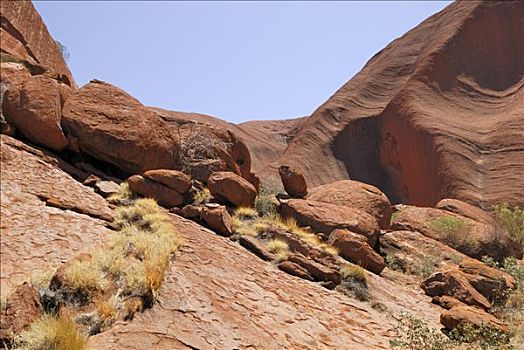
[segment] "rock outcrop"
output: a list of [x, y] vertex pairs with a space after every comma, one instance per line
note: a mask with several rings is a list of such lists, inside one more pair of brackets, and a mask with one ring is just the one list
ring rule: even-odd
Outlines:
[[450, 330], [455, 328], [460, 325], [468, 324], [489, 329], [493, 329], [502, 332], [507, 332], [508, 328], [506, 324], [498, 319], [494, 316], [486, 312], [474, 307], [465, 305], [461, 306], [457, 306], [445, 311], [441, 314], [440, 321], [443, 326]]
[[0, 340], [3, 346], [10, 344], [17, 334], [27, 329], [32, 322], [44, 315], [44, 309], [40, 300], [40, 296], [37, 288], [26, 283], [23, 283], [14, 290], [7, 299], [6, 305], [3, 305], [0, 314]]
[[184, 203], [184, 196], [175, 190], [159, 182], [154, 181], [139, 175], [133, 175], [127, 179], [127, 182], [131, 191], [146, 197], [154, 198], [159, 204], [167, 208], [179, 206]]
[[431, 208], [408, 206], [402, 206], [392, 223], [392, 229], [397, 230], [402, 230], [417, 231], [427, 236], [447, 244], [467, 255], [474, 258], [480, 259], [484, 256], [490, 256], [501, 262], [505, 257], [512, 256], [519, 258], [522, 256], [522, 248], [511, 239], [509, 235], [498, 227], [476, 221], [445, 210]]
[[[283, 154], [273, 165], [274, 170], [278, 163], [301, 167], [310, 185], [314, 186], [348, 178], [371, 184], [381, 189], [395, 203], [401, 202], [416, 205], [433, 206], [442, 198], [456, 198], [487, 209], [500, 202], [523, 206], [524, 179], [524, 143], [520, 126], [524, 123], [524, 116], [522, 112], [524, 63], [523, 46], [524, 27], [521, 20], [524, 16], [524, 5], [520, 2], [496, 1], [458, 1], [432, 16], [387, 46], [370, 59], [363, 69], [313, 112], [299, 128]], [[322, 164], [322, 171], [318, 171], [318, 164]]]
[[2, 53], [6, 53], [34, 64], [38, 64], [46, 67], [59, 74], [60, 80], [74, 88], [76, 85], [71, 73], [67, 66], [61, 51], [54, 39], [51, 36], [41, 17], [35, 9], [31, 1], [25, 0], [16, 1], [10, 0], [1, 2], [0, 8], [1, 18], [0, 40]]
[[350, 231], [338, 229], [332, 232], [329, 237], [329, 243], [340, 251], [340, 255], [349, 260], [354, 262], [368, 270], [377, 274], [380, 274], [385, 267], [384, 259], [372, 249], [365, 238], [361, 235], [356, 234]]
[[455, 269], [451, 269], [446, 271], [438, 272], [432, 275], [421, 284], [422, 289], [430, 296], [441, 296], [445, 295], [450, 296], [466, 304], [484, 309], [490, 309], [491, 304], [488, 300], [472, 287], [464, 275]]

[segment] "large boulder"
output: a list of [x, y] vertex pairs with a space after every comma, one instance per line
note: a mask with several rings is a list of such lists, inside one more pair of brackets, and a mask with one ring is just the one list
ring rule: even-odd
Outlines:
[[249, 182], [240, 176], [232, 172], [214, 172], [208, 179], [208, 186], [210, 191], [214, 198], [220, 201], [232, 204], [234, 206], [239, 207], [244, 206], [249, 207], [253, 205], [257, 192], [254, 186]]
[[469, 324], [478, 327], [483, 327], [496, 330], [503, 332], [507, 332], [508, 328], [506, 324], [487, 312], [477, 308], [465, 305], [457, 306], [443, 312], [440, 317], [440, 321], [443, 326], [449, 330], [453, 329], [460, 325], [464, 325]]
[[139, 194], [145, 197], [149, 197], [153, 198], [162, 206], [169, 208], [182, 205], [184, 202], [184, 196], [172, 188], [166, 186], [161, 183], [151, 180], [140, 175], [134, 175], [127, 179], [128, 184], [131, 191]]
[[350, 231], [341, 229], [337, 229], [332, 232], [329, 237], [329, 243], [340, 251], [340, 255], [349, 260], [357, 263], [357, 264], [374, 273], [380, 274], [385, 267], [384, 259], [370, 247], [367, 241], [362, 235], [356, 234]]
[[278, 170], [281, 180], [285, 190], [291, 197], [302, 198], [306, 196], [308, 192], [307, 184], [303, 175], [301, 171], [296, 168], [291, 167], [287, 165], [281, 165]]
[[21, 82], [10, 87], [5, 94], [2, 105], [3, 114], [8, 122], [14, 126], [31, 141], [58, 151], [63, 150], [68, 143], [61, 127], [62, 106], [66, 98], [69, 94], [68, 87], [51, 78], [40, 75], [38, 76], [33, 76]]
[[396, 230], [402, 230], [417, 231], [429, 237], [440, 241], [473, 258], [480, 259], [484, 256], [490, 256], [501, 262], [505, 257], [512, 256], [519, 258], [522, 257], [522, 249], [509, 236], [506, 232], [494, 226], [485, 224], [454, 213], [443, 210], [432, 208], [408, 206], [402, 206], [392, 223], [391, 229]]
[[391, 202], [384, 193], [374, 186], [360, 182], [351, 180], [342, 180], [316, 187], [311, 189], [307, 199], [315, 201], [330, 203], [336, 205], [356, 208], [364, 211], [376, 218], [381, 228], [389, 228], [392, 211]]
[[300, 226], [309, 226], [314, 231], [329, 234], [336, 229], [346, 229], [364, 236], [371, 247], [376, 247], [380, 231], [380, 227], [374, 218], [362, 210], [350, 207], [344, 207], [322, 202], [300, 199], [289, 199], [281, 202], [280, 209], [281, 216], [285, 218], [293, 218], [298, 222]]
[[144, 106], [136, 99], [120, 89], [102, 81], [93, 80], [69, 97], [64, 106], [62, 124], [69, 138], [74, 140], [78, 146], [78, 150], [88, 154], [97, 159], [110, 163], [128, 173], [141, 173], [147, 170], [156, 169], [174, 169], [177, 165], [176, 156], [178, 151], [172, 132], [159, 116]]
[[472, 286], [464, 275], [457, 269], [448, 269], [450, 270], [441, 271], [434, 273], [421, 283], [421, 287], [427, 295], [434, 297], [448, 295], [468, 305], [479, 307], [485, 309], [490, 309], [491, 303]]
[[181, 172], [176, 170], [163, 169], [147, 170], [143, 175], [144, 177], [156, 182], [160, 183], [182, 194], [186, 193], [190, 190], [191, 186], [191, 178], [187, 175]]
[[40, 296], [37, 288], [26, 283], [24, 283], [16, 288], [13, 293], [9, 295], [5, 306], [2, 306], [0, 321], [0, 341], [3, 345], [10, 344], [14, 337], [16, 335], [28, 328], [31, 323], [36, 320], [44, 314], [44, 310], [40, 300]]

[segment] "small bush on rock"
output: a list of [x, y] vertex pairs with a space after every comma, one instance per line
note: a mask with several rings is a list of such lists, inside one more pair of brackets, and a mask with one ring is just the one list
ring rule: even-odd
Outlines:
[[396, 338], [390, 342], [390, 346], [394, 348], [397, 347], [402, 349], [423, 350], [439, 350], [450, 349], [453, 344], [449, 339], [438, 330], [430, 327], [423, 321], [407, 313], [402, 312], [397, 319], [398, 323], [395, 328]]
[[424, 256], [421, 261], [419, 265], [416, 269], [417, 274], [423, 278], [425, 279], [427, 278], [432, 274], [433, 274], [438, 266], [439, 262], [435, 257], [431, 256]]
[[361, 301], [368, 301], [370, 298], [368, 288], [367, 274], [365, 270], [361, 267], [357, 265], [351, 265], [348, 264], [341, 266], [340, 271], [341, 282], [338, 288], [342, 290], [345, 294], [349, 296], [354, 297]]

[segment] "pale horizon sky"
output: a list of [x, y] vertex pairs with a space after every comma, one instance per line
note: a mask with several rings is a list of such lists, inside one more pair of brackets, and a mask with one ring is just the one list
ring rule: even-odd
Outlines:
[[78, 1], [33, 1], [53, 37], [67, 47], [70, 57], [68, 64], [78, 85], [82, 86], [94, 78], [106, 81], [123, 89], [146, 105], [172, 110], [207, 114], [235, 123], [259, 119], [287, 119], [311, 114], [322, 103], [363, 67], [372, 56], [396, 38], [448, 5], [451, 1], [387, 2], [162, 2], [116, 1], [112, 2]]

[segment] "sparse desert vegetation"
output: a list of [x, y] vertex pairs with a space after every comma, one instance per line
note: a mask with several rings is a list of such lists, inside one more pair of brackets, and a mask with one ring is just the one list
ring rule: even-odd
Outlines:
[[443, 241], [451, 247], [460, 251], [476, 249], [477, 243], [473, 237], [469, 233], [469, 227], [467, 222], [460, 218], [444, 216], [433, 220], [430, 224], [430, 226], [441, 239]]
[[524, 209], [517, 206], [511, 206], [506, 203], [502, 203], [494, 206], [493, 210], [496, 218], [500, 226], [506, 230], [509, 234], [522, 248], [524, 251]]

